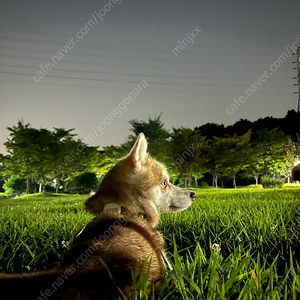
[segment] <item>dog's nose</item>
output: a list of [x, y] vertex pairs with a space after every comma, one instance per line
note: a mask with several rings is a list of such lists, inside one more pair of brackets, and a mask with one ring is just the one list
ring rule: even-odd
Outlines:
[[191, 191], [190, 196], [193, 202], [195, 200], [196, 196], [196, 195], [193, 191], [192, 193]]

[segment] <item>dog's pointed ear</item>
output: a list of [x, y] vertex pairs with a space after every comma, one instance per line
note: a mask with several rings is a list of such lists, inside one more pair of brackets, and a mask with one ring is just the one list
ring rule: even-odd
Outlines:
[[133, 165], [138, 171], [145, 163], [147, 159], [147, 141], [143, 133], [140, 133], [136, 141], [127, 158]]
[[294, 181], [300, 181], [300, 164], [299, 164], [293, 168], [292, 171], [292, 177]]

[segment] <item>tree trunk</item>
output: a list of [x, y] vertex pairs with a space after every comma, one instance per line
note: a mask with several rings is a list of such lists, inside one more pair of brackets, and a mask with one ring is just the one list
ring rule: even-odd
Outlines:
[[257, 175], [255, 175], [255, 181], [256, 183], [254, 184], [258, 185], [258, 180], [259, 176]]
[[221, 187], [224, 188], [224, 180], [223, 179], [219, 180], [221, 181]]
[[195, 186], [198, 187], [197, 177], [194, 177], [195, 182]]
[[29, 178], [27, 178], [26, 183], [26, 192], [24, 193], [29, 194]]
[[218, 177], [219, 176], [215, 175], [213, 177], [213, 187], [218, 188]]
[[290, 183], [290, 176], [287, 177], [288, 182], [286, 183]]
[[188, 176], [188, 187], [191, 187], [192, 179], [192, 177], [190, 176]]
[[236, 183], [236, 175], [234, 175], [232, 176], [233, 180], [233, 187], [236, 188], [237, 188]]
[[185, 180], [185, 189], [187, 186], [187, 179], [188, 179], [186, 175]]
[[63, 191], [66, 192], [67, 192], [68, 183], [69, 182], [65, 181], [63, 183]]
[[57, 177], [56, 186], [56, 193], [58, 193], [59, 185], [60, 187], [60, 182], [58, 178]]
[[42, 184], [40, 182], [39, 187], [39, 193], [43, 192], [42, 191]]
[[44, 176], [43, 179], [43, 192], [46, 192], [46, 180]]

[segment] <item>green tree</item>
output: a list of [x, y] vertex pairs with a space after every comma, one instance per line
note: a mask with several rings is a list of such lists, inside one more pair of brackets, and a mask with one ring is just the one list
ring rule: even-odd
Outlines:
[[138, 120], [134, 119], [129, 121], [131, 126], [130, 130], [133, 134], [129, 135], [127, 143], [122, 144], [124, 148], [130, 150], [140, 132], [144, 133], [147, 139], [148, 143], [148, 152], [154, 157], [160, 161], [167, 163], [168, 159], [167, 148], [168, 150], [168, 143], [170, 136], [169, 131], [164, 128], [164, 123], [160, 119], [162, 114], [161, 114], [153, 119], [150, 116], [147, 121]]
[[299, 164], [300, 158], [300, 139], [299, 134], [297, 134], [297, 138], [295, 142], [290, 138], [289, 137], [288, 142], [286, 146], [285, 147], [285, 153], [286, 151], [285, 157], [288, 162], [289, 165], [286, 171], [286, 176], [288, 180], [288, 184], [290, 181], [292, 168], [298, 164]]
[[29, 188], [30, 178], [34, 177], [35, 171], [31, 166], [31, 162], [30, 155], [31, 157], [30, 149], [26, 148], [26, 141], [28, 137], [27, 132], [28, 134], [30, 124], [25, 124], [19, 121], [17, 126], [11, 127], [13, 128], [8, 127], [8, 130], [11, 131], [10, 135], [12, 138], [5, 143], [6, 148], [9, 155], [2, 157], [2, 162], [4, 167], [1, 171], [2, 176], [7, 179], [11, 176], [18, 176], [21, 178], [27, 178], [26, 182], [26, 193], [29, 193]]
[[265, 160], [266, 145], [262, 142], [258, 142], [254, 140], [250, 150], [248, 151], [251, 155], [251, 164], [249, 164], [241, 175], [242, 177], [254, 179], [255, 180], [255, 184], [258, 185], [259, 183], [259, 177], [266, 173], [266, 168], [265, 163], [264, 158]]
[[255, 179], [255, 183], [258, 184], [259, 177], [268, 175], [272, 175], [272, 180], [275, 181], [276, 176], [286, 175], [285, 174], [289, 176], [290, 172], [288, 169], [286, 155], [286, 149], [288, 142], [288, 137], [283, 134], [284, 133], [275, 128], [270, 130], [268, 129], [262, 129], [257, 131], [253, 133], [251, 149], [252, 155], [252, 162], [246, 169], [244, 175], [246, 177]]
[[[77, 150], [77, 157], [74, 153], [80, 144], [82, 146], [81, 157], [85, 157], [86, 153], [95, 150], [85, 149], [86, 145], [79, 141], [74, 140], [75, 134], [72, 134], [73, 129], [54, 128], [52, 132], [43, 128], [39, 129], [31, 128], [29, 124], [24, 124], [20, 120], [16, 126], [6, 128], [10, 131], [10, 137], [6, 143], [4, 143], [8, 152], [8, 156], [4, 159], [6, 167], [4, 175], [19, 176], [23, 178], [27, 178], [27, 193], [29, 185], [29, 179], [33, 177], [40, 186], [39, 192], [45, 191], [46, 182], [56, 180], [57, 190], [60, 180], [65, 176], [70, 176], [71, 170], [75, 177], [81, 171], [85, 171], [83, 167], [86, 160], [80, 159]], [[73, 152], [74, 157], [70, 157]], [[82, 168], [78, 170], [75, 168]]]
[[252, 157], [252, 150], [250, 146], [251, 131], [249, 131], [245, 134], [240, 136], [236, 134], [229, 136], [225, 138], [218, 138], [219, 148], [222, 154], [216, 161], [218, 168], [223, 175], [232, 178], [233, 182], [233, 187], [235, 188], [237, 187], [236, 182], [236, 175], [242, 170], [243, 170], [253, 162]]
[[5, 194], [10, 196], [15, 194], [18, 195], [22, 194], [26, 189], [26, 180], [24, 179], [12, 176], [3, 184], [3, 188], [5, 192]]
[[288, 167], [288, 162], [286, 156], [286, 147], [288, 144], [288, 137], [281, 131], [276, 128], [271, 130], [263, 129], [258, 131], [258, 136], [255, 142], [255, 147], [262, 147], [261, 152], [260, 150], [261, 155], [260, 159], [262, 159], [264, 167], [266, 171], [265, 173], [269, 173], [275, 181], [276, 176], [280, 176], [285, 175]]
[[218, 186], [218, 179], [222, 174], [222, 169], [220, 165], [219, 166], [219, 162], [222, 158], [223, 153], [222, 152], [222, 147], [221, 138], [219, 138], [215, 136], [214, 135], [211, 139], [207, 140], [206, 141], [205, 145], [202, 147], [200, 155], [202, 162], [203, 167], [207, 170], [207, 172], [211, 174], [213, 179], [212, 183], [213, 187], [217, 188]]
[[77, 176], [83, 173], [88, 172], [95, 172], [96, 167], [98, 160], [100, 154], [96, 147], [90, 147], [88, 146], [80, 140], [74, 140], [73, 138], [69, 137], [62, 142], [57, 144], [56, 151], [56, 156], [53, 160], [51, 165], [53, 170], [51, 180], [54, 180], [56, 184], [56, 192], [58, 192], [59, 187], [62, 186], [65, 193], [68, 188], [69, 183]]
[[183, 178], [185, 187], [191, 187], [192, 179], [196, 180], [195, 181], [195, 185], [198, 186], [198, 179], [202, 178], [206, 170], [201, 163], [201, 159], [200, 155], [201, 149], [205, 141], [205, 138], [201, 136], [195, 131], [189, 128], [183, 127], [178, 128], [173, 128], [173, 133], [171, 134], [170, 149], [169, 156], [173, 159], [173, 163], [169, 163], [169, 173], [173, 175], [173, 174]]
[[103, 150], [98, 153], [97, 157], [94, 157], [93, 166], [93, 172], [95, 172], [100, 179], [104, 177], [109, 170], [121, 159], [128, 153], [127, 148], [128, 147], [123, 145], [119, 146], [114, 146], [113, 145], [109, 146], [103, 147]]
[[73, 192], [81, 194], [88, 194], [94, 190], [95, 190], [96, 187], [98, 182], [96, 174], [91, 172], [87, 172], [79, 175], [74, 178], [70, 185], [70, 190]]

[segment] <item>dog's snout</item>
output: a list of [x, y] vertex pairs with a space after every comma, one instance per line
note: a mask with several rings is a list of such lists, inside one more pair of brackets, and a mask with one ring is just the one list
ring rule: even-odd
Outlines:
[[196, 194], [193, 192], [190, 193], [190, 199], [191, 197], [192, 201], [194, 201], [196, 197]]

